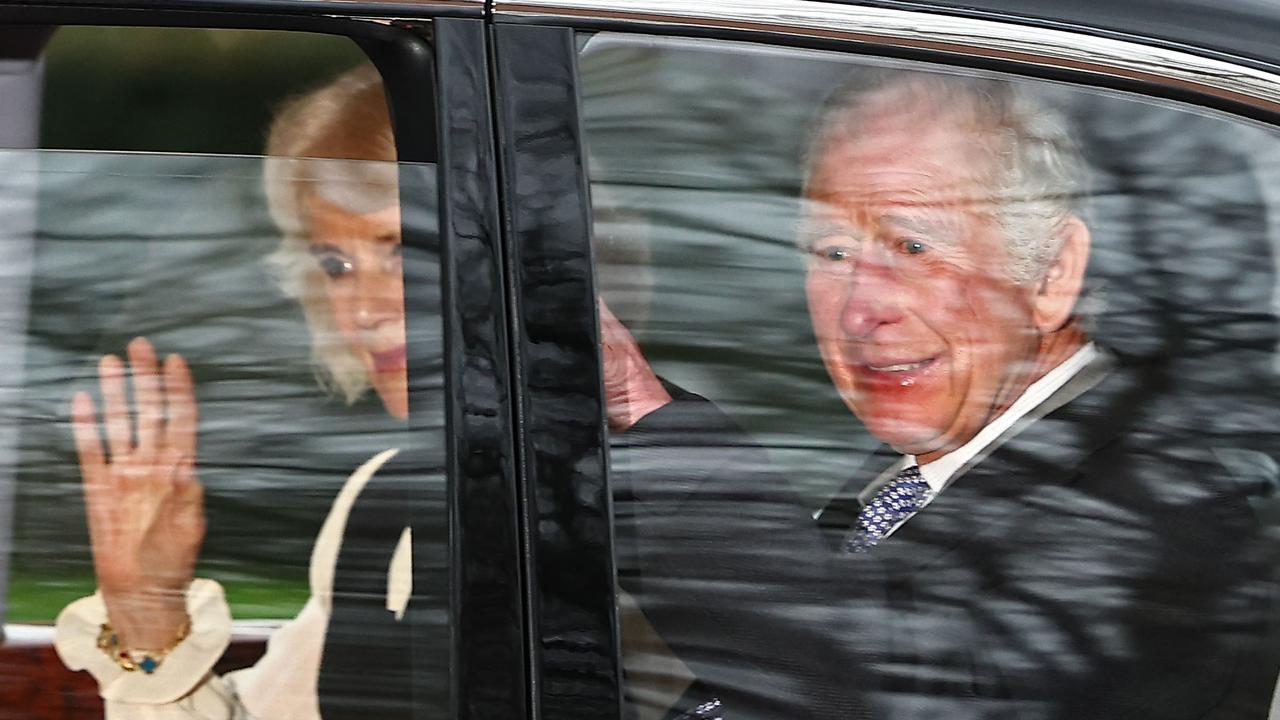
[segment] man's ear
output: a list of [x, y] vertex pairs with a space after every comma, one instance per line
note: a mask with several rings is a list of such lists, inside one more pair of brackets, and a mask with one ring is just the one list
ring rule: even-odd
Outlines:
[[1059, 227], [1062, 242], [1058, 254], [1037, 286], [1033, 304], [1033, 319], [1041, 334], [1047, 334], [1061, 329], [1071, 317], [1082, 288], [1084, 275], [1090, 251], [1090, 234], [1088, 229], [1078, 217], [1071, 215]]

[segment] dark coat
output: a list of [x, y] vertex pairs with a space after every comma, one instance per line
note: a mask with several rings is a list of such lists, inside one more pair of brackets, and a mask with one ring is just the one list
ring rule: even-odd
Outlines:
[[[856, 510], [834, 502], [816, 524], [778, 478], [770, 477], [759, 451], [708, 403], [687, 395], [643, 422], [631, 445], [635, 558], [625, 578], [657, 629], [700, 679], [703, 693], [725, 698], [725, 717], [1027, 718], [1160, 718], [1264, 718], [1276, 672], [1258, 660], [1272, 588], [1262, 536], [1246, 499], [1250, 491], [1217, 460], [1223, 436], [1210, 432], [1212, 447], [1173, 429], [1147, 409], [1170, 404], [1149, 402], [1165, 391], [1157, 374], [1093, 365], [1074, 379], [967, 468], [933, 502], [869, 554], [851, 556], [839, 550]], [[884, 468], [881, 464], [850, 480], [846, 501]]]
[[[372, 476], [354, 503], [347, 518], [335, 566], [330, 614], [318, 681], [321, 716], [326, 720], [350, 718], [389, 720], [443, 716], [449, 706], [449, 614], [447, 494], [437, 453], [401, 451]], [[388, 569], [404, 529], [412, 527], [414, 567], [413, 592], [402, 618], [387, 610]]]

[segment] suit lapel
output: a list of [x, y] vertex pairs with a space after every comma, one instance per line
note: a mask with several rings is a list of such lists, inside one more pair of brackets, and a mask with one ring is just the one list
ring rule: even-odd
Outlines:
[[[1050, 440], [1044, 426], [1040, 421], [1047, 418], [1099, 385], [1116, 369], [1116, 360], [1109, 354], [1100, 351], [1098, 356], [1047, 398], [1020, 418], [1010, 428], [977, 454], [956, 472], [952, 482], [962, 478], [973, 469], [1016, 439], [1022, 444], [1034, 448], [1037, 440]], [[1093, 444], [1084, 437], [1073, 438], [1065, 437], [1061, 440], [1076, 440], [1077, 444], [1056, 448], [1049, 446], [1040, 447], [1046, 459], [1066, 469], [1062, 463], [1069, 463], [1073, 466], [1071, 449]], [[1059, 421], [1077, 416], [1079, 412], [1064, 411]], [[1075, 427], [1075, 429], [1095, 434], [1098, 427]], [[1064, 428], [1051, 422], [1049, 428], [1055, 432], [1061, 432]], [[1115, 414], [1107, 414], [1110, 419], [1117, 419]], [[1104, 418], [1094, 418], [1105, 422]]]
[[[1081, 463], [1115, 436], [1126, 421], [1119, 403], [1128, 397], [1132, 383], [1126, 374], [1114, 372], [1116, 362], [1104, 353], [962, 467], [950, 483], [926, 508], [902, 525], [872, 553], [882, 562], [885, 572], [893, 576], [916, 573], [942, 559], [959, 546], [979, 536], [1003, 534], [1027, 508], [1025, 495], [1047, 485], [1073, 482]], [[860, 470], [822, 514], [819, 521], [833, 547], [841, 550], [844, 538], [856, 520], [858, 509], [857, 494], [891, 465], [880, 453], [878, 465]], [[901, 459], [890, 450], [888, 457]]]

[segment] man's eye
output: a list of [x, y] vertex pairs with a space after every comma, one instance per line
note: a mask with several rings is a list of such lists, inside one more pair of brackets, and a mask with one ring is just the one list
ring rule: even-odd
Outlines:
[[346, 259], [334, 256], [319, 257], [318, 262], [322, 271], [331, 278], [335, 278], [343, 276], [352, 272], [354, 268], [352, 263]]
[[900, 241], [899, 246], [902, 253], [910, 255], [915, 255], [923, 253], [929, 249], [928, 245], [921, 241], [912, 239], [907, 239]]

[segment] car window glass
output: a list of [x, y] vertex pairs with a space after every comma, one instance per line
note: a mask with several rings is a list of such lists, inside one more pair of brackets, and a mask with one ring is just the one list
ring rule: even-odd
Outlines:
[[1200, 716], [1223, 701], [1263, 718], [1276, 680], [1274, 581], [1277, 381], [1276, 250], [1280, 139], [1273, 128], [1195, 108], [1131, 95], [936, 65], [748, 44], [602, 33], [581, 36], [579, 70], [601, 318], [628, 700], [640, 717], [662, 717], [674, 707], [690, 716], [817, 717], [933, 715], [1059, 717], [1130, 708], [1149, 716]]
[[[207, 526], [195, 576], [220, 582], [237, 624], [236, 641], [259, 640], [235, 661], [244, 666], [261, 652], [262, 629], [279, 625], [321, 595], [329, 615], [312, 628], [328, 650], [322, 705], [343, 694], [373, 694], [383, 703], [409, 702], [408, 685], [363, 683], [361, 663], [381, 652], [408, 652], [411, 636], [445, 647], [443, 612], [431, 614], [412, 636], [412, 539], [426, 548], [448, 541], [444, 497], [444, 393], [435, 165], [398, 163], [380, 76], [350, 39], [294, 33], [123, 28], [63, 28], [56, 31], [27, 77], [42, 99], [0, 153], [4, 252], [5, 408], [0, 443], [0, 487], [13, 487], [14, 503], [0, 502], [0, 537], [11, 537], [6, 621], [38, 635], [66, 605], [95, 589], [95, 569], [82, 486], [84, 459], [73, 440], [72, 400], [81, 392], [92, 405], [88, 434], [100, 442], [108, 464], [134, 457], [149, 478], [144, 438], [140, 356], [149, 342], [159, 360], [180, 355], [190, 367], [199, 419], [194, 438], [194, 474], [203, 486]], [[125, 364], [126, 443], [106, 428], [102, 357], [114, 355]], [[425, 697], [446, 689], [447, 668], [417, 668]], [[421, 314], [405, 318], [405, 286], [427, 298]], [[279, 710], [307, 699], [289, 695], [271, 700]], [[409, 338], [428, 351], [423, 357], [408, 357]], [[268, 698], [266, 686], [241, 691]], [[414, 433], [408, 432], [412, 384]]]

